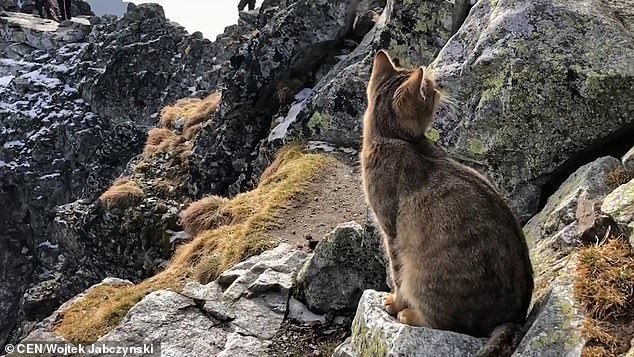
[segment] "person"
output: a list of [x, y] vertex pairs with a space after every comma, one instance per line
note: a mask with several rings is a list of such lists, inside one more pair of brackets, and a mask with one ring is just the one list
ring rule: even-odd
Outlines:
[[248, 10], [251, 11], [255, 9], [256, 0], [241, 0], [238, 5], [238, 9], [239, 11], [243, 11], [246, 6], [248, 5]]
[[71, 15], [71, 0], [57, 0], [59, 11], [59, 18], [60, 22], [66, 20], [71, 20], [72, 16]]
[[36, 0], [34, 1], [35, 9], [37, 10], [39, 17], [44, 18], [42, 19], [47, 19], [48, 17], [47, 11], [45, 7], [46, 3], [46, 1], [44, 0]]
[[53, 20], [59, 22], [59, 11], [56, 0], [34, 0], [34, 4], [39, 16], [44, 19], [48, 19]]

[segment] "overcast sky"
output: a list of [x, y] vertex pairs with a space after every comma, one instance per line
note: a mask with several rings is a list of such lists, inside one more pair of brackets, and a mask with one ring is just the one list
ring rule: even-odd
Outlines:
[[[195, 31], [201, 31], [208, 38], [212, 40], [228, 26], [237, 22], [238, 13], [237, 8], [238, 0], [131, 0], [135, 3], [155, 2], [163, 6], [167, 17], [171, 20], [177, 22], [186, 28], [191, 33]], [[125, 9], [125, 5], [122, 0], [88, 0], [98, 16], [108, 12], [114, 13], [118, 15]], [[258, 5], [264, 0], [258, 0]]]

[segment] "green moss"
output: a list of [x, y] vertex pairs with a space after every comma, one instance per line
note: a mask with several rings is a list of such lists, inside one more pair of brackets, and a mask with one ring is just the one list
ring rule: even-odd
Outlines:
[[358, 323], [360, 324], [356, 324], [352, 333], [354, 342], [356, 346], [357, 346], [361, 356], [374, 356], [378, 357], [383, 356], [387, 356], [388, 349], [386, 345], [380, 336], [376, 336], [370, 332], [367, 328], [363, 323]]
[[321, 132], [330, 129], [332, 125], [332, 119], [329, 115], [316, 111], [308, 121], [308, 126], [313, 134]]
[[470, 151], [476, 154], [481, 155], [485, 153], [486, 149], [483, 142], [481, 140], [477, 139], [473, 138], [475, 139], [470, 139], [468, 143], [469, 147], [469, 151]]
[[484, 104], [498, 99], [502, 93], [502, 89], [504, 88], [506, 81], [506, 77], [505, 72], [501, 71], [495, 75], [485, 81], [485, 89], [482, 93], [479, 106], [481, 106]]
[[434, 128], [432, 128], [426, 133], [426, 137], [430, 140], [435, 143], [439, 141], [440, 139], [440, 134], [438, 130]]

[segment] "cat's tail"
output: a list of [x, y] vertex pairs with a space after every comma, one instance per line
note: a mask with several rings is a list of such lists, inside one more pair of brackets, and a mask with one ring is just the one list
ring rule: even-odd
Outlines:
[[506, 357], [511, 356], [519, 344], [525, 332], [522, 325], [511, 323], [506, 323], [495, 328], [491, 335], [490, 339], [486, 343], [476, 354], [476, 357]]

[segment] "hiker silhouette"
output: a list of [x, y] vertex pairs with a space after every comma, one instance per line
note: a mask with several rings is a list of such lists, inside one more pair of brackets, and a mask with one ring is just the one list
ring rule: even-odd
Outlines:
[[243, 11], [246, 6], [248, 5], [248, 10], [250, 11], [255, 9], [256, 0], [241, 0], [238, 5], [238, 9], [239, 11]]

